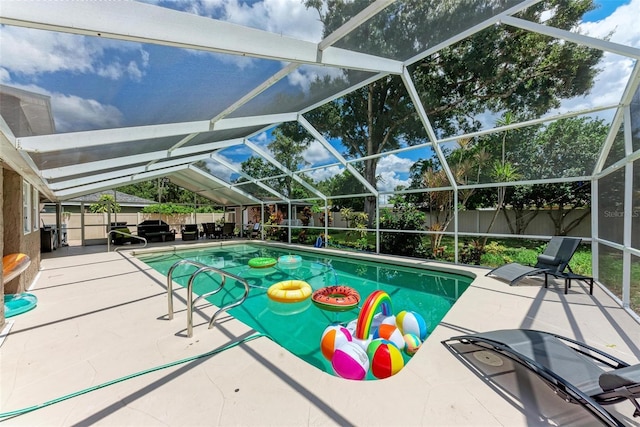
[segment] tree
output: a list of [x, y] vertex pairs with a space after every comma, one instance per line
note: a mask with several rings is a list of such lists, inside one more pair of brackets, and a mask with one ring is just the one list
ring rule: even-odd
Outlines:
[[[393, 209], [385, 208], [381, 209], [380, 222], [380, 228], [391, 230], [425, 230], [425, 214], [416, 209], [416, 207], [410, 204], [403, 204], [395, 206]], [[413, 233], [393, 232], [381, 232], [380, 238], [381, 242], [381, 252], [398, 255], [417, 257], [425, 256], [427, 252], [423, 246], [422, 241], [422, 235]]]
[[[587, 117], [577, 117], [558, 120], [544, 127], [540, 127], [534, 137], [521, 140], [517, 146], [517, 158], [528, 167], [522, 169], [524, 179], [548, 179], [591, 175], [601, 148], [609, 131], [609, 126], [604, 120]], [[530, 187], [529, 199], [531, 204], [552, 208], [546, 212], [553, 223], [556, 235], [564, 235], [576, 227], [589, 215], [590, 197], [590, 184], [583, 182], [561, 183], [539, 185]], [[567, 222], [571, 212], [579, 209], [584, 209], [574, 220]]]
[[[291, 171], [297, 171], [304, 162], [302, 154], [309, 145], [309, 139], [305, 138], [301, 140], [295, 140], [291, 137], [286, 135], [281, 127], [274, 129], [272, 136], [275, 138], [268, 145], [276, 160]], [[286, 197], [293, 198], [293, 178], [287, 175], [278, 179], [278, 186], [280, 190]]]
[[[361, 194], [365, 191], [362, 183], [352, 174], [348, 170], [344, 170], [341, 174], [337, 174], [329, 178], [318, 183], [317, 187], [319, 191], [329, 196], [355, 194]], [[362, 211], [364, 208], [364, 203], [362, 197], [352, 197], [348, 198], [337, 198], [330, 201], [334, 209], [350, 208], [355, 211]]]
[[89, 206], [89, 211], [93, 213], [117, 213], [121, 211], [120, 205], [115, 201], [115, 196], [108, 194], [102, 194], [97, 202]]
[[[293, 172], [297, 171], [305, 162], [302, 154], [308, 147], [311, 141], [310, 135], [297, 123], [283, 123], [271, 132], [273, 139], [267, 146], [273, 155], [274, 159], [287, 169]], [[294, 183], [294, 179], [289, 175], [283, 175], [283, 170], [257, 156], [251, 156], [241, 164], [241, 170], [254, 179], [262, 179], [273, 177], [264, 182], [285, 197], [295, 199], [306, 198], [310, 196], [308, 190], [302, 188]], [[255, 195], [267, 196], [271, 194], [265, 190], [258, 190], [261, 192]], [[298, 176], [307, 182], [311, 181], [302, 174]], [[240, 178], [237, 182], [245, 182], [247, 178]]]
[[150, 200], [157, 200], [161, 191], [162, 195], [162, 202], [171, 203], [183, 204], [191, 206], [195, 204], [199, 206], [198, 211], [212, 211], [212, 201], [191, 191], [180, 187], [170, 182], [161, 183], [158, 179], [155, 179], [134, 184], [118, 187], [118, 191], [131, 195]]
[[[410, 71], [424, 107], [434, 127], [441, 136], [451, 135], [462, 130], [475, 130], [481, 125], [477, 117], [488, 112], [510, 111], [522, 118], [538, 116], [559, 105], [559, 100], [588, 93], [597, 72], [595, 66], [603, 55], [601, 51], [557, 40], [551, 40], [546, 36], [503, 25], [495, 25], [414, 64]], [[413, 144], [427, 140], [426, 136], [402, 81], [398, 76], [387, 76], [309, 113], [309, 121], [330, 137], [340, 138], [350, 157], [372, 156], [397, 148], [402, 144]], [[472, 9], [464, 2], [443, 2], [435, 0], [411, 0], [395, 3], [347, 36], [345, 43], [363, 52], [372, 52], [394, 58], [409, 58], [421, 48], [442, 41], [430, 39], [440, 33], [433, 28], [459, 29], [467, 21], [490, 11], [491, 1]], [[591, 0], [549, 0], [535, 4], [521, 13], [524, 19], [540, 23], [544, 17], [546, 25], [569, 30], [579, 23], [583, 15], [595, 7]], [[369, 2], [362, 0], [307, 0], [305, 5], [316, 9], [328, 35], [366, 6]], [[363, 177], [375, 187], [378, 157], [365, 157]], [[364, 208], [370, 219], [375, 218], [375, 198], [367, 197]], [[551, 16], [543, 15], [546, 10], [555, 10]]]
[[111, 213], [117, 213], [121, 211], [121, 207], [116, 201], [114, 196], [109, 194], [102, 194], [97, 202], [89, 206], [89, 211], [93, 213], [107, 213], [107, 224], [111, 224]]

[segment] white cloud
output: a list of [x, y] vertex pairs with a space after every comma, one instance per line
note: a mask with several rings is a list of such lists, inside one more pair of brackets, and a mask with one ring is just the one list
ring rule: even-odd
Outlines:
[[[85, 99], [75, 96], [55, 93], [51, 95], [51, 103], [56, 125], [56, 131], [61, 132], [77, 131], [94, 129], [115, 128], [121, 126], [123, 119], [122, 113], [114, 106], [102, 104], [95, 100], [89, 99]], [[81, 124], [82, 128], [78, 128], [78, 124]]]
[[229, 22], [260, 29], [285, 36], [312, 42], [320, 42], [322, 35], [322, 26], [316, 11], [312, 9], [306, 9], [302, 1], [280, 0], [266, 0], [258, 2], [241, 2], [237, 0], [203, 0], [196, 2], [188, 2], [190, 12], [211, 17]]
[[13, 83], [6, 76], [0, 68], [0, 83], [8, 84], [16, 88], [50, 97], [51, 107], [54, 118], [56, 132], [63, 133], [68, 132], [99, 129], [115, 128], [122, 126], [124, 116], [118, 108], [114, 106], [101, 103], [93, 99], [87, 99], [72, 95], [68, 95], [50, 91], [36, 85], [22, 85]]
[[11, 78], [8, 70], [2, 67], [0, 67], [0, 83], [6, 84], [10, 83]]
[[[227, 182], [231, 182], [231, 176], [233, 172], [232, 170], [214, 160], [206, 160], [205, 163], [208, 170], [212, 175]], [[241, 163], [233, 161], [232, 159], [223, 155], [219, 156], [234, 166], [234, 170], [241, 170]]]
[[309, 176], [313, 181], [317, 183], [341, 174], [343, 173], [344, 169], [343, 167], [335, 165], [336, 166], [331, 166], [327, 168], [322, 169], [318, 169], [311, 171], [305, 172], [305, 175]]
[[286, 77], [292, 86], [298, 86], [306, 93], [308, 93], [311, 83], [328, 75], [332, 81], [345, 79], [345, 75], [344, 71], [338, 68], [306, 65], [298, 68], [292, 72]]
[[[605, 52], [601, 61], [597, 66], [601, 71], [596, 77], [591, 93], [587, 96], [564, 101], [561, 108], [551, 113], [573, 111], [607, 105], [614, 105], [620, 102], [621, 96], [626, 86], [633, 67], [634, 61], [627, 57]], [[611, 15], [599, 21], [582, 23], [579, 27], [581, 33], [595, 38], [603, 39], [613, 32], [610, 38], [611, 42], [638, 48], [640, 47], [640, 32], [636, 21], [640, 13], [640, 0], [632, 0], [629, 4], [620, 6]]]
[[408, 173], [414, 161], [409, 159], [401, 158], [393, 154], [381, 158], [376, 170], [376, 175], [380, 177], [378, 181], [377, 186], [380, 191], [391, 191], [399, 185], [409, 186], [409, 179], [400, 179], [399, 174]]
[[323, 145], [319, 141], [315, 140], [310, 143], [310, 144], [307, 150], [302, 153], [303, 158], [308, 164], [313, 165], [320, 164], [329, 160], [335, 159]]
[[[113, 40], [103, 39], [10, 26], [2, 26], [2, 66], [9, 72], [16, 75], [37, 76], [45, 73], [68, 72], [87, 74], [94, 73], [100, 76], [111, 79], [119, 79], [126, 76], [135, 80], [139, 80], [143, 73], [142, 69], [148, 65], [148, 54], [142, 50], [139, 44]], [[139, 51], [140, 58], [122, 60], [114, 55], [108, 55], [109, 52], [117, 52], [128, 57], [137, 55]]]

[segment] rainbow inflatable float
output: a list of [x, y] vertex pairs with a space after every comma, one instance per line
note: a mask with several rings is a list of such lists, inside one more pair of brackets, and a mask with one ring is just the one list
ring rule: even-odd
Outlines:
[[355, 334], [355, 338], [362, 340], [367, 340], [369, 337], [372, 323], [377, 310], [381, 307], [383, 315], [388, 316], [393, 315], [391, 301], [389, 296], [385, 291], [377, 290], [370, 294], [364, 303], [357, 320]]

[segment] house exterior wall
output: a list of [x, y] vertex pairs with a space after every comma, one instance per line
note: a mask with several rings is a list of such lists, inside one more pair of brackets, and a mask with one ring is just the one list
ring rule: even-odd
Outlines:
[[[13, 170], [2, 167], [2, 181], [0, 187], [2, 195], [2, 206], [0, 212], [0, 220], [2, 227], [1, 243], [3, 256], [12, 253], [24, 253], [30, 257], [31, 263], [25, 272], [3, 286], [2, 298], [4, 302], [4, 294], [10, 294], [24, 292], [34, 280], [39, 270], [40, 262], [40, 231], [38, 230], [25, 234], [23, 230], [23, 194], [22, 190], [23, 178]], [[5, 324], [4, 303], [0, 307], [0, 326]]]

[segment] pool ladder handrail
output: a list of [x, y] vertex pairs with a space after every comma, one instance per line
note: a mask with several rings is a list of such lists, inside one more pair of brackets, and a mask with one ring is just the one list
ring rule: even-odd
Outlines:
[[[193, 306], [201, 299], [215, 294], [222, 290], [226, 283], [226, 278], [231, 278], [243, 284], [245, 289], [243, 296], [237, 301], [220, 308], [214, 313], [209, 322], [208, 329], [212, 328], [218, 316], [222, 313], [230, 309], [240, 305], [246, 300], [249, 292], [249, 284], [245, 279], [217, 268], [195, 261], [185, 259], [176, 262], [172, 265], [167, 274], [168, 310], [168, 319], [173, 319], [173, 280], [172, 278], [173, 272], [179, 265], [188, 264], [195, 266], [199, 268], [190, 276], [187, 286], [187, 336], [192, 338], [193, 332]], [[202, 294], [193, 301], [193, 284], [197, 276], [202, 273], [210, 271], [215, 272], [221, 275], [222, 279], [220, 286], [216, 289], [210, 292]]]
[[[134, 238], [140, 240], [144, 242], [144, 245], [140, 248], [143, 248], [147, 246], [148, 242], [146, 238], [117, 230], [112, 230], [107, 233], [107, 252], [110, 252], [110, 246], [111, 238], [110, 238], [112, 233], [116, 233], [127, 237]], [[119, 248], [114, 249], [114, 252], [117, 252], [122, 247], [117, 247]]]

